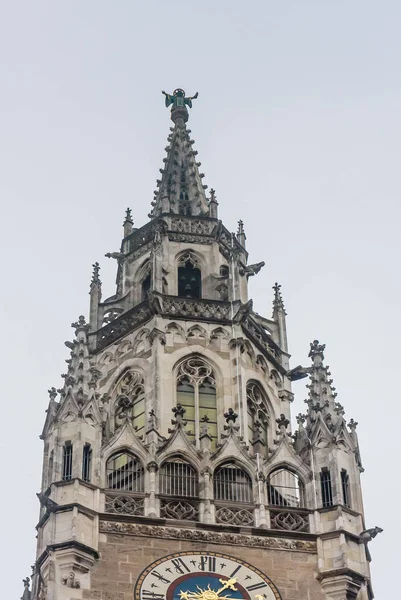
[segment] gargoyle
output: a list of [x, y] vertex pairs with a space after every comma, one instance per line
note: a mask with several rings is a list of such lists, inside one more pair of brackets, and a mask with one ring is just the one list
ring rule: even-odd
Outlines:
[[239, 271], [240, 275], [246, 275], [248, 279], [248, 277], [256, 275], [261, 269], [264, 265], [265, 267], [265, 262], [263, 261], [261, 262], [241, 267]]
[[375, 528], [372, 528], [362, 531], [360, 535], [365, 544], [369, 542], [378, 535], [378, 534], [383, 532], [383, 529], [377, 526], [373, 527]]
[[36, 494], [42, 507], [45, 507], [49, 512], [53, 512], [54, 510], [58, 505], [58, 504], [49, 498], [49, 497], [42, 493], [38, 493]]

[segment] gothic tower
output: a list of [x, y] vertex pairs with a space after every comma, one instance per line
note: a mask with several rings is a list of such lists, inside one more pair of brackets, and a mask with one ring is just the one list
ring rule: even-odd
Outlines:
[[[43, 431], [44, 453], [36, 561], [31, 582], [24, 580], [23, 600], [91, 599], [96, 600], [344, 600], [373, 598], [370, 582], [368, 542], [379, 530], [365, 530], [360, 480], [362, 469], [354, 420], [346, 424], [328, 368], [324, 366], [324, 346], [314, 340], [310, 349], [311, 366], [290, 368], [284, 306], [279, 285], [275, 285], [271, 318], [254, 313], [248, 294], [248, 278], [258, 273], [265, 263], [249, 264], [243, 222], [234, 235], [218, 219], [218, 204], [214, 190], [207, 195], [194, 144], [186, 125], [193, 98], [186, 98], [182, 89], [172, 95], [166, 94], [173, 121], [148, 223], [137, 229], [127, 208], [120, 251], [105, 255], [117, 261], [116, 293], [103, 300], [98, 262], [93, 266], [88, 324], [82, 315], [73, 325], [74, 333], [62, 389], [49, 389], [50, 400]], [[310, 376], [306, 415], [297, 415], [298, 430], [291, 432], [292, 381]]]

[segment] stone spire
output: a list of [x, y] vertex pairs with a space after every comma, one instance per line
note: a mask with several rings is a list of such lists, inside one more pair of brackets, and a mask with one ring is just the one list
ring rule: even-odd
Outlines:
[[188, 215], [209, 215], [209, 207], [205, 192], [208, 187], [201, 182], [205, 174], [199, 172], [200, 163], [196, 159], [197, 151], [193, 149], [194, 141], [190, 137], [191, 131], [186, 128], [186, 122], [188, 118], [188, 112], [186, 106], [192, 106], [192, 99], [198, 97], [186, 98], [184, 90], [176, 90], [173, 95], [166, 94], [166, 106], [172, 104], [171, 117], [174, 123], [174, 127], [170, 128], [171, 132], [167, 139], [166, 156], [163, 160], [164, 166], [160, 170], [161, 178], [157, 180], [157, 188], [154, 193], [153, 207], [149, 217], [153, 218], [168, 213]]
[[358, 463], [360, 464], [357, 436], [355, 431], [357, 424], [353, 419], [349, 422], [349, 431], [346, 426], [344, 407], [336, 400], [337, 396], [337, 392], [334, 386], [329, 367], [324, 365], [324, 356], [325, 344], [320, 344], [318, 340], [314, 340], [310, 345], [310, 349], [309, 356], [312, 360], [312, 365], [309, 370], [310, 378], [310, 383], [306, 386], [309, 390], [308, 399], [304, 401], [308, 405], [307, 418], [307, 430], [310, 438], [319, 421], [323, 421], [330, 432], [333, 438], [337, 438], [342, 431], [347, 431], [347, 437], [352, 440], [354, 449]]
[[238, 220], [238, 227], [236, 236], [238, 240], [238, 241], [245, 250], [246, 247], [246, 237], [244, 228], [244, 224], [242, 220]]
[[273, 313], [272, 318], [278, 325], [280, 342], [280, 346], [284, 351], [288, 352], [288, 347], [286, 325], [286, 313], [281, 293], [281, 285], [276, 282], [273, 288], [274, 292], [273, 305]]

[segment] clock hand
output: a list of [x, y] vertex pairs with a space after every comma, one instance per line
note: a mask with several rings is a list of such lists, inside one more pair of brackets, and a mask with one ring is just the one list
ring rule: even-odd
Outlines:
[[227, 580], [219, 579], [219, 580], [222, 585], [222, 587], [216, 592], [218, 595], [227, 588], [237, 592], [237, 588], [235, 587], [236, 579], [232, 578]]

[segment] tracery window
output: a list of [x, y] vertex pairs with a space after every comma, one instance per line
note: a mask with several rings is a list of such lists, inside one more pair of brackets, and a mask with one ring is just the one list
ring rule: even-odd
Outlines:
[[303, 483], [295, 472], [285, 468], [279, 468], [271, 473], [268, 479], [267, 486], [269, 504], [274, 506], [297, 507], [305, 507], [305, 489]]
[[185, 410], [184, 419], [187, 423], [185, 429], [190, 436], [194, 436], [197, 445], [201, 429], [200, 422], [203, 420], [207, 422], [208, 433], [212, 439], [212, 447], [216, 447], [217, 435], [217, 411], [216, 384], [214, 374], [212, 368], [205, 361], [198, 357], [191, 357], [182, 363], [179, 367], [177, 375], [177, 403], [181, 404]]
[[127, 452], [120, 452], [113, 455], [108, 459], [106, 466], [106, 487], [110, 489], [137, 492], [144, 492], [144, 469], [142, 463], [133, 455]]
[[125, 422], [130, 422], [138, 435], [143, 435], [145, 424], [145, 392], [143, 376], [138, 371], [130, 371], [126, 372], [119, 382], [116, 388], [115, 417], [115, 429], [120, 428]]
[[199, 493], [198, 482], [198, 475], [194, 468], [188, 463], [178, 458], [175, 458], [163, 464], [160, 470], [160, 494], [163, 495], [182, 497], [198, 497]]
[[201, 273], [198, 262], [194, 255], [190, 252], [188, 252], [180, 257], [178, 269], [178, 296], [190, 298], [201, 298]]
[[217, 500], [232, 502], [246, 502], [248, 503], [252, 501], [252, 485], [250, 476], [242, 469], [233, 463], [227, 463], [217, 469], [214, 478], [214, 498]]
[[269, 420], [267, 406], [267, 399], [265, 393], [259, 383], [251, 381], [246, 386], [247, 403], [248, 425], [248, 439], [250, 444], [256, 441], [261, 441], [267, 451], [268, 445], [268, 430]]

